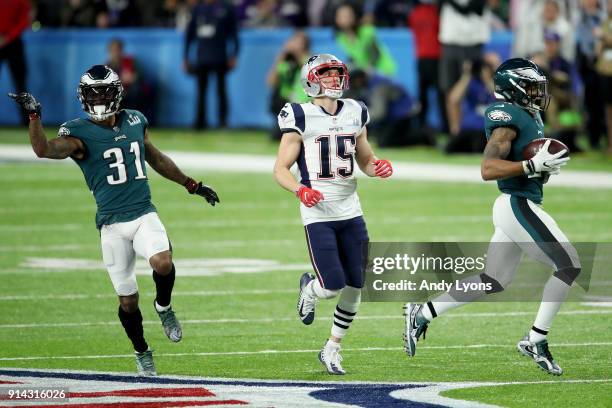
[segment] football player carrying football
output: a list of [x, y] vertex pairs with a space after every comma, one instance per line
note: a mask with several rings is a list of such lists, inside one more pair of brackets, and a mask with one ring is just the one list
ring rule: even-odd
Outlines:
[[159, 316], [165, 333], [172, 342], [179, 342], [182, 337], [182, 329], [171, 306], [171, 295], [175, 278], [175, 269], [172, 259], [172, 247], [152, 201], [144, 160], [162, 176], [184, 186], [190, 194], [200, 195], [212, 205], [220, 201], [213, 189], [186, 176], [169, 157], [160, 152], [152, 143], [148, 135], [148, 121], [140, 111], [119, 108], [124, 90], [117, 74], [105, 65], [94, 65], [81, 76], [78, 88], [78, 98], [89, 118], [72, 120], [61, 125], [57, 138], [47, 141], [41, 121], [41, 105], [29, 93], [9, 94], [20, 106], [29, 119], [29, 134], [32, 147], [38, 157], [53, 159], [73, 159], [80, 167], [97, 204], [96, 225], [100, 233], [103, 260], [119, 300], [118, 316], [135, 350], [137, 369], [141, 375], [156, 375], [152, 352], [144, 338], [142, 316], [138, 303], [139, 296], [134, 267], [136, 254], [146, 258], [153, 270], [152, 274], [156, 287], [155, 309]]
[[[274, 171], [277, 182], [301, 201], [300, 208], [309, 254], [316, 276], [306, 273], [301, 276], [297, 309], [299, 317], [304, 324], [309, 325], [314, 321], [316, 300], [339, 297], [335, 311], [330, 337], [319, 354], [319, 359], [330, 374], [339, 375], [346, 374], [341, 365], [340, 344], [356, 315], [361, 299], [361, 289], [364, 284], [364, 267], [367, 254], [368, 235], [356, 189], [354, 162], [370, 177], [390, 177], [393, 171], [390, 162], [376, 158], [367, 140], [368, 110], [362, 102], [341, 98], [349, 83], [349, 74], [346, 65], [332, 54], [320, 54], [310, 58], [301, 69], [301, 82], [306, 94], [312, 98], [310, 103], [287, 103], [277, 116], [282, 135]], [[289, 169], [297, 162], [301, 180], [297, 182]]]
[[547, 338], [553, 319], [558, 312], [581, 268], [576, 251], [551, 216], [542, 209], [543, 185], [550, 175], [558, 174], [561, 167], [570, 159], [565, 157], [566, 149], [553, 154], [549, 153], [550, 139], [530, 160], [523, 160], [522, 151], [533, 140], [543, 137], [544, 127], [539, 113], [546, 110], [549, 100], [546, 77], [540, 68], [532, 62], [521, 58], [515, 58], [506, 61], [498, 67], [494, 76], [495, 92], [500, 101], [489, 106], [485, 113], [485, 130], [488, 141], [484, 151], [481, 169], [483, 180], [496, 180], [501, 194], [496, 200], [493, 207], [493, 221], [495, 228], [488, 251], [486, 268], [483, 274], [466, 278], [463, 282], [488, 283], [491, 291], [475, 291], [463, 296], [453, 289], [424, 304], [405, 304], [404, 346], [409, 356], [415, 355], [417, 341], [426, 331], [432, 319], [454, 308], [475, 300], [488, 293], [500, 292], [509, 284], [524, 253], [533, 258], [553, 267], [555, 271], [545, 285], [541, 303], [531, 330], [518, 344], [518, 351], [533, 359], [539, 367], [551, 374], [559, 375], [563, 372], [550, 353]]

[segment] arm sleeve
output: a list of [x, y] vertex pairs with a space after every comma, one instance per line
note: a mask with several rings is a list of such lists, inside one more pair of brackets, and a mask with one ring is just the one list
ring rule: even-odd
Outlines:
[[291, 132], [296, 132], [302, 135], [305, 130], [305, 119], [304, 112], [300, 104], [294, 103], [286, 103], [281, 110], [277, 116], [278, 122], [279, 127], [282, 133]]

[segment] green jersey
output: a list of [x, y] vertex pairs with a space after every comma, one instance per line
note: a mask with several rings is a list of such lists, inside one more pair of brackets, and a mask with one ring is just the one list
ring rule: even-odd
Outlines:
[[131, 221], [147, 213], [156, 211], [151, 201], [151, 195], [146, 172], [145, 159], [144, 136], [148, 122], [144, 115], [138, 111], [123, 109], [116, 114], [116, 124], [112, 127], [95, 123], [88, 119], [77, 119], [64, 123], [59, 130], [59, 137], [68, 136], [77, 138], [84, 144], [85, 154], [82, 159], [72, 158], [82, 170], [86, 182], [96, 201], [97, 206], [96, 225], [99, 230], [102, 225]]
[[[485, 128], [487, 141], [491, 136], [494, 129], [500, 127], [509, 127], [516, 131], [517, 135], [512, 142], [510, 152], [506, 159], [512, 161], [523, 161], [522, 151], [525, 146], [533, 140], [544, 137], [544, 126], [539, 113], [531, 113], [516, 105], [506, 102], [496, 102], [488, 107], [485, 113]], [[539, 204], [542, 202], [543, 194], [543, 187], [542, 178], [539, 177], [529, 178], [525, 175], [503, 179], [497, 181], [500, 191], [514, 196], [523, 197]]]

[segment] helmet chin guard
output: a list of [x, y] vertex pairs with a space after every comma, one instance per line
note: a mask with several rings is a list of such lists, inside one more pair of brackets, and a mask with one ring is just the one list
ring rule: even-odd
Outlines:
[[117, 74], [110, 68], [104, 65], [94, 65], [82, 75], [79, 84], [77, 91], [78, 98], [81, 103], [83, 109], [93, 120], [100, 121], [104, 120], [115, 114], [118, 110], [124, 93], [122, 84]]
[[[345, 90], [349, 89], [349, 76], [348, 69], [343, 62], [333, 55], [329, 54], [319, 54], [311, 57], [303, 66], [301, 72], [301, 83], [304, 90], [307, 95], [314, 98], [327, 97], [335, 99], [341, 98]], [[321, 75], [329, 69], [336, 69], [339, 73], [337, 77], [339, 82], [337, 87], [328, 87], [323, 84]]]

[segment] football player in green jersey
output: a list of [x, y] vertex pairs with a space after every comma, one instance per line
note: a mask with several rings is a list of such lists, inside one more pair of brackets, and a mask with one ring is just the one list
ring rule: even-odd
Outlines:
[[510, 283], [524, 252], [530, 257], [551, 266], [555, 271], [545, 285], [541, 304], [531, 330], [517, 345], [518, 350], [523, 354], [532, 358], [539, 367], [551, 374], [560, 375], [563, 371], [554, 360], [548, 348], [547, 335], [553, 320], [581, 269], [577, 253], [551, 216], [542, 209], [543, 185], [550, 175], [557, 174], [570, 157], [563, 157], [565, 150], [552, 154], [548, 152], [549, 141], [529, 160], [523, 160], [522, 151], [533, 140], [543, 137], [544, 128], [540, 114], [548, 106], [547, 80], [541, 69], [533, 62], [520, 58], [513, 58], [500, 65], [496, 71], [494, 78], [496, 96], [501, 100], [489, 106], [485, 113], [485, 130], [488, 141], [484, 151], [481, 169], [483, 180], [496, 180], [501, 194], [496, 200], [493, 207], [493, 220], [495, 229], [487, 255], [485, 273], [463, 279], [462, 284], [474, 283], [484, 284], [491, 290], [476, 290], [464, 295], [453, 289], [424, 304], [405, 304], [405, 348], [409, 356], [414, 356], [417, 341], [425, 332], [432, 319], [449, 310], [475, 300], [486, 294], [500, 292]]
[[123, 93], [123, 88], [117, 74], [105, 65], [94, 65], [82, 75], [78, 88], [78, 97], [88, 118], [69, 121], [61, 126], [56, 138], [47, 141], [41, 121], [41, 105], [29, 93], [9, 94], [20, 106], [29, 119], [29, 134], [32, 147], [38, 157], [53, 159], [73, 159], [80, 167], [97, 204], [96, 225], [100, 232], [103, 259], [119, 299], [118, 317], [134, 347], [138, 372], [142, 375], [156, 375], [152, 352], [144, 338], [141, 312], [138, 303], [138, 290], [134, 269], [136, 253], [148, 260], [152, 270], [157, 292], [154, 307], [160, 318], [165, 333], [172, 342], [179, 342], [182, 337], [182, 329], [171, 306], [171, 295], [175, 277], [175, 269], [172, 259], [172, 248], [165, 230], [152, 203], [145, 161], [162, 176], [185, 187], [189, 193], [201, 196], [213, 206], [220, 201], [213, 189], [185, 175], [170, 158], [157, 149], [149, 139], [147, 118], [138, 111], [119, 108]]

